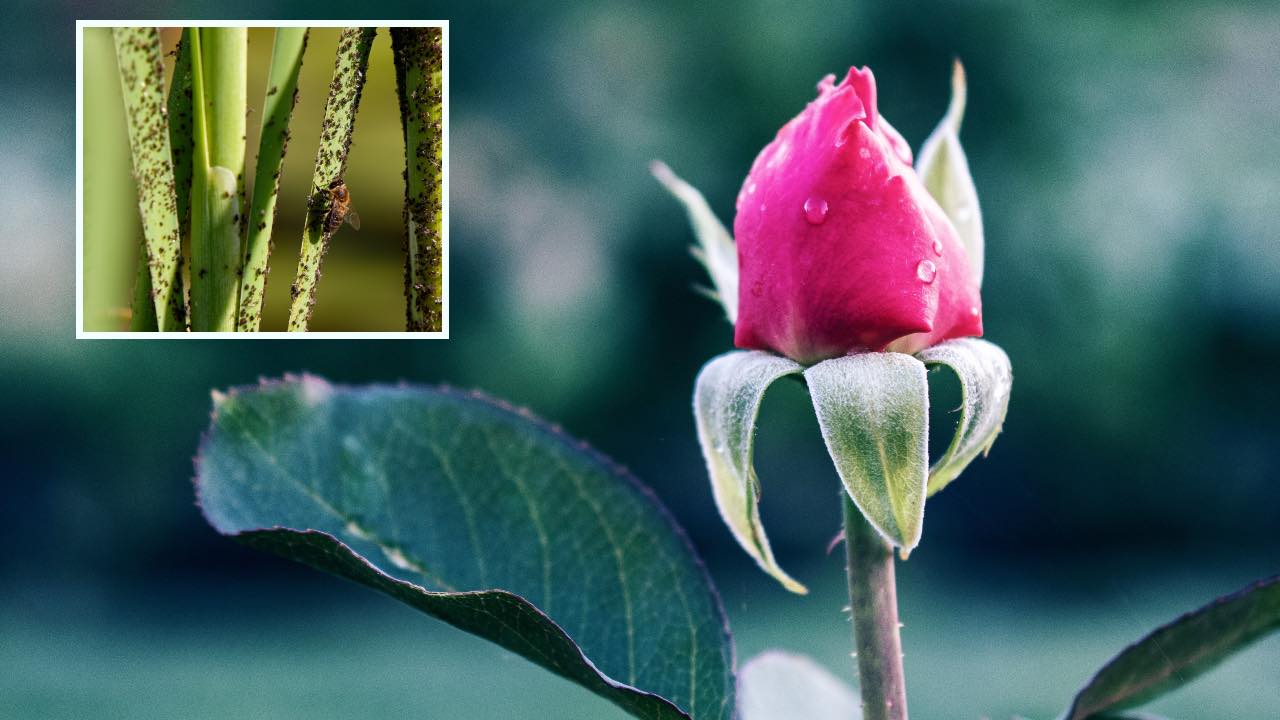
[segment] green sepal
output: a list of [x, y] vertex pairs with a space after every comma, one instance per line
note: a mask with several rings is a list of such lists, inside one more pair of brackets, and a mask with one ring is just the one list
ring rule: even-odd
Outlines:
[[975, 281], [981, 286], [984, 261], [984, 234], [982, 216], [977, 194], [965, 153], [958, 137], [965, 109], [967, 90], [963, 67], [957, 60], [953, 68], [951, 101], [944, 117], [922, 146], [916, 164], [917, 172], [930, 194], [939, 204], [957, 230], [965, 247]]
[[916, 356], [928, 366], [947, 366], [959, 377], [962, 390], [961, 413], [953, 440], [944, 454], [929, 470], [928, 495], [932, 496], [956, 478], [980, 454], [987, 453], [1001, 430], [1007, 412], [1012, 382], [1011, 364], [1005, 352], [993, 343], [975, 338], [964, 338], [945, 342], [922, 351]]
[[804, 372], [824, 440], [847, 492], [867, 520], [889, 542], [906, 553], [917, 545], [921, 536], [928, 471], [928, 387], [925, 365], [913, 356], [891, 352], [873, 352], [835, 358], [818, 363]]
[[703, 195], [695, 188], [680, 178], [665, 164], [655, 160], [649, 167], [655, 178], [684, 205], [699, 244], [691, 248], [691, 253], [706, 267], [714, 288], [707, 295], [721, 304], [730, 323], [736, 323], [738, 304], [739, 273], [736, 245], [731, 235], [710, 208]]
[[789, 359], [760, 351], [733, 351], [713, 358], [700, 371], [695, 383], [694, 410], [698, 438], [710, 477], [714, 499], [722, 518], [738, 542], [763, 570], [793, 592], [805, 594], [808, 590], [782, 570], [776, 562], [761, 523], [758, 508], [760, 488], [752, 463], [755, 423], [765, 391], [778, 378], [802, 372], [804, 367]]

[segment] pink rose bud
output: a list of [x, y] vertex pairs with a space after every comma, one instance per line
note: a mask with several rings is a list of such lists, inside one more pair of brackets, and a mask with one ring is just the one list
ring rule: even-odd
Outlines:
[[819, 97], [786, 124], [756, 159], [738, 197], [734, 226], [740, 271], [735, 343], [738, 347], [775, 351], [805, 364], [858, 351], [891, 350], [912, 353], [948, 339], [982, 335], [980, 289], [957, 230], [917, 176], [907, 142], [877, 112], [875, 78], [867, 68], [851, 71], [838, 86], [831, 74], [818, 84]]

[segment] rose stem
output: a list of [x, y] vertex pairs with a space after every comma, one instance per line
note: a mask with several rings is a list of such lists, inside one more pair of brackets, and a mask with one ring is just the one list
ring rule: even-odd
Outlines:
[[907, 712], [897, 605], [894, 561], [892, 549], [868, 522], [846, 494], [842, 492], [846, 541], [847, 571], [864, 718], [868, 720], [907, 720]]

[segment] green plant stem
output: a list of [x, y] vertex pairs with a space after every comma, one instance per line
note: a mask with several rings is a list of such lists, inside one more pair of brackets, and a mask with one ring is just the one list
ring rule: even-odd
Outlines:
[[442, 326], [442, 118], [442, 32], [440, 28], [393, 28], [391, 32], [394, 54], [406, 155], [406, 189], [404, 219], [406, 230], [404, 246], [406, 259], [405, 270], [406, 326], [409, 331], [439, 331]]
[[281, 169], [290, 135], [289, 124], [297, 96], [297, 82], [308, 37], [308, 29], [304, 27], [283, 27], [276, 30], [263, 108], [261, 131], [251, 206], [248, 215], [245, 248], [240, 281], [237, 322], [237, 331], [258, 331], [261, 323], [262, 307], [272, 247], [272, 232], [276, 213]]
[[192, 62], [194, 129], [192, 197], [192, 329], [199, 331], [231, 331], [235, 329], [236, 305], [242, 256], [240, 250], [246, 103], [247, 33], [246, 28], [204, 28], [192, 33]]
[[129, 330], [136, 332], [154, 332], [158, 330], [158, 322], [155, 312], [155, 307], [152, 297], [152, 287], [150, 275], [150, 265], [147, 259], [147, 248], [144, 240], [139, 246], [139, 250], [131, 309]]
[[[184, 329], [181, 275], [181, 256], [174, 176], [164, 101], [163, 63], [159, 33], [155, 27], [114, 28], [113, 33], [133, 161], [133, 170], [144, 237], [143, 250], [138, 259], [147, 269], [139, 268], [134, 294], [132, 329], [177, 331]], [[149, 300], [153, 307], [149, 313], [145, 305]]]
[[[167, 103], [171, 147], [175, 181], [180, 241], [185, 257], [189, 257], [191, 234], [191, 198], [193, 163], [194, 124], [192, 101], [193, 92], [192, 67], [192, 35], [197, 29], [183, 28], [176, 51], [174, 66]], [[190, 288], [190, 281], [187, 277], [183, 287]], [[184, 308], [188, 303], [187, 298], [183, 297]], [[189, 307], [184, 314], [190, 318]], [[189, 263], [185, 270], [191, 269]]]
[[892, 548], [867, 521], [846, 493], [842, 492], [846, 546], [848, 581], [864, 720], [908, 720], [896, 594], [894, 559]]
[[330, 188], [343, 177], [357, 110], [365, 79], [369, 53], [377, 28], [343, 28], [339, 39], [333, 78], [326, 104], [312, 187], [310, 194], [296, 279], [291, 288], [291, 304], [287, 329], [292, 332], [303, 332], [307, 330], [314, 305], [322, 261], [332, 234], [327, 221], [331, 207]]

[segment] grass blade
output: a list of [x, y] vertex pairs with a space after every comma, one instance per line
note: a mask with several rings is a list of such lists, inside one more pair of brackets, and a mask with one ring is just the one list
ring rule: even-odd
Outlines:
[[405, 282], [407, 329], [411, 331], [439, 331], [442, 327], [442, 140], [442, 29], [409, 27], [391, 29], [406, 155], [405, 242]]
[[[183, 312], [184, 308], [180, 274], [181, 254], [174, 175], [163, 96], [164, 79], [160, 38], [156, 27], [141, 28], [114, 28], [113, 32], [133, 160], [133, 170], [142, 222], [145, 253], [140, 253], [140, 264], [145, 264], [146, 272], [139, 268], [140, 281], [135, 283], [133, 328], [178, 331], [184, 329]], [[146, 298], [151, 300], [151, 313], [146, 312]]]
[[303, 332], [307, 330], [315, 299], [321, 264], [333, 232], [327, 221], [331, 207], [330, 188], [340, 181], [344, 172], [356, 114], [364, 84], [370, 50], [377, 28], [344, 28], [339, 39], [333, 78], [326, 104], [312, 187], [310, 194], [296, 279], [291, 288], [291, 305], [287, 329], [292, 332]]

